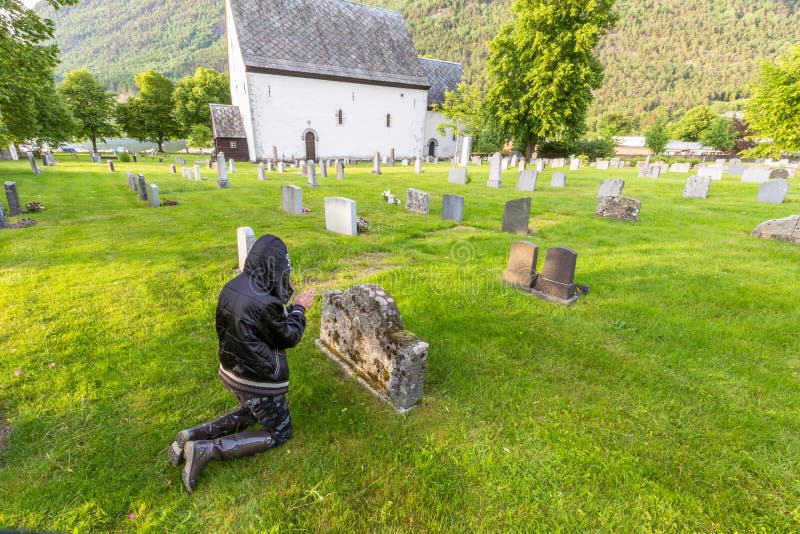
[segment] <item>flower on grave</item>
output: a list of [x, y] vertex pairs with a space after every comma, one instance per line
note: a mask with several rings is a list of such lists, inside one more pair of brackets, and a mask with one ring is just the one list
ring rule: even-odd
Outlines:
[[589, 286], [587, 285], [583, 285], [581, 286], [577, 286], [575, 289], [575, 295], [583, 295], [588, 294], [589, 290]]
[[173, 206], [178, 205], [178, 202], [173, 200], [165, 199], [161, 202], [161, 205], [168, 206]]
[[23, 228], [30, 227], [36, 225], [36, 220], [27, 218], [23, 218], [9, 225], [12, 228]]
[[357, 234], [362, 234], [368, 232], [370, 228], [369, 223], [365, 218], [361, 217], [357, 217], [356, 221], [357, 223]]
[[32, 201], [34, 202], [28, 202], [25, 206], [27, 211], [32, 212], [36, 212], [44, 210], [44, 206], [43, 206], [38, 202]]
[[21, 369], [17, 369], [13, 371], [14, 376], [20, 376], [22, 372], [22, 370]]
[[304, 215], [310, 213], [311, 210], [308, 208], [302, 208], [302, 214]]

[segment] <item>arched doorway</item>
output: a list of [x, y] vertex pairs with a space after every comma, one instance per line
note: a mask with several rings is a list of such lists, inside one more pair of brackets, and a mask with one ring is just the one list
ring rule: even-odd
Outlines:
[[433, 157], [437, 156], [436, 155], [436, 151], [437, 143], [435, 139], [431, 139], [428, 144], [428, 156]]
[[305, 142], [305, 146], [306, 160], [316, 160], [315, 140], [316, 141], [314, 132], [308, 130], [304, 135]]

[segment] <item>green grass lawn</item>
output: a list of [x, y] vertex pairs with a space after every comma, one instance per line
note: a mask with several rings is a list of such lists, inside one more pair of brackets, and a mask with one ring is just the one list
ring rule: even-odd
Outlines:
[[[567, 188], [550, 188], [550, 169], [540, 175], [536, 193], [516, 193], [516, 171], [504, 172], [502, 190], [485, 188], [489, 166], [470, 167], [470, 185], [448, 185], [447, 166], [393, 167], [376, 177], [368, 164], [347, 168], [345, 181], [317, 176], [321, 187], [310, 189], [296, 170], [258, 182], [255, 164], [237, 163], [230, 190], [217, 189], [211, 170], [203, 168], [207, 181], [193, 182], [169, 173], [169, 160], [117, 164], [113, 175], [103, 166], [61, 156], [57, 165], [34, 177], [25, 161], [0, 163], [0, 179], [16, 181], [22, 202], [39, 201], [46, 207], [32, 228], [0, 231], [0, 415], [12, 429], [0, 458], [0, 526], [42, 530], [113, 531], [456, 531], [800, 531], [800, 302], [798, 292], [800, 245], [752, 238], [749, 233], [762, 221], [800, 213], [800, 192], [795, 181], [784, 205], [756, 203], [757, 186], [730, 176], [712, 184], [708, 200], [681, 199], [686, 173], [654, 179], [636, 178], [636, 169], [567, 172]], [[362, 281], [381, 285], [395, 297], [408, 328], [430, 344], [424, 401], [416, 410], [401, 416], [366, 392], [313, 345], [319, 330], [319, 298], [311, 311], [304, 340], [289, 355], [293, 378], [289, 396], [295, 435], [285, 446], [250, 458], [209, 465], [191, 496], [181, 487], [180, 470], [167, 464], [166, 449], [177, 431], [232, 409], [236, 402], [218, 381], [214, 313], [219, 290], [234, 274], [238, 226], [281, 236], [290, 247], [296, 290], [343, 288]], [[563, 245], [578, 251], [577, 282], [590, 286], [590, 294], [568, 309], [513, 290], [499, 281], [515, 236], [499, 232], [504, 201], [532, 195], [531, 240], [540, 246], [540, 270], [546, 248]], [[627, 179], [623, 194], [643, 201], [639, 224], [593, 218], [599, 182], [612, 176]], [[348, 196], [373, 228], [355, 239], [325, 232], [323, 198]], [[125, 170], [141, 172], [178, 206], [151, 209], [126, 187]], [[431, 214], [424, 217], [384, 203], [380, 193], [388, 188], [403, 199], [407, 186], [431, 192]], [[280, 185], [302, 185], [307, 216], [289, 216], [280, 211]], [[465, 218], [461, 225], [439, 219], [444, 192], [465, 195]]]

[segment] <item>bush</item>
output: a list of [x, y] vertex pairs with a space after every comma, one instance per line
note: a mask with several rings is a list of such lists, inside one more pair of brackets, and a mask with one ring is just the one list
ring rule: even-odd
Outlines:
[[118, 154], [118, 161], [120, 162], [127, 163], [131, 161], [131, 157], [130, 153], [122, 152]]

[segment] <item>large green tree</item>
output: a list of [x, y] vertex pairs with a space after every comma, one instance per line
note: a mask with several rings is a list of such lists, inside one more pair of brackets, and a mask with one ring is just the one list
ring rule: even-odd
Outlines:
[[[0, 0], [0, 143], [4, 144], [9, 141], [19, 141], [35, 137], [41, 130], [38, 120], [41, 116], [36, 107], [37, 102], [35, 96], [38, 92], [52, 90], [54, 79], [53, 71], [57, 63], [58, 47], [52, 42], [54, 27], [50, 20], [42, 19], [32, 11], [25, 8], [19, 0]], [[76, 4], [79, 0], [46, 0], [54, 8]]]
[[592, 90], [601, 87], [604, 69], [594, 53], [599, 41], [612, 27], [617, 17], [613, 10], [614, 0], [515, 0], [512, 10], [516, 16], [514, 22], [504, 25], [489, 45], [488, 71], [491, 84], [487, 94], [486, 105], [503, 128], [519, 147], [526, 147], [526, 153], [529, 158], [541, 140], [575, 140], [584, 130], [587, 109], [592, 100]]
[[71, 111], [53, 85], [41, 88], [34, 97], [38, 130], [32, 138], [38, 143], [46, 143], [52, 147], [56, 147], [72, 139], [76, 130], [77, 123]]
[[667, 134], [662, 120], [657, 120], [652, 127], [645, 131], [645, 141], [646, 145], [654, 154], [658, 155], [662, 153], [666, 147], [669, 140], [669, 138]]
[[116, 95], [106, 91], [102, 84], [95, 79], [87, 69], [81, 69], [67, 74], [65, 80], [59, 87], [59, 91], [77, 121], [76, 126], [76, 134], [79, 138], [91, 140], [93, 151], [97, 152], [97, 139], [116, 134], [116, 129], [113, 120], [113, 114]]
[[800, 151], [800, 44], [796, 44], [790, 53], [780, 56], [774, 63], [766, 62], [762, 64], [757, 82], [752, 86], [752, 95], [746, 111], [746, 116], [750, 127], [757, 137], [773, 139], [768, 149], [775, 154]]
[[141, 141], [151, 141], [157, 143], [159, 152], [163, 152], [163, 145], [164, 141], [180, 136], [181, 130], [172, 113], [174, 106], [173, 96], [174, 86], [170, 80], [159, 73], [151, 70], [140, 74], [135, 77], [136, 84], [140, 91], [139, 96], [132, 98], [126, 102], [117, 106], [117, 120], [122, 129], [130, 136]]
[[700, 142], [704, 133], [718, 117], [708, 106], [698, 106], [689, 110], [679, 121], [672, 125], [669, 133], [671, 137], [684, 141], [693, 142]]
[[709, 146], [722, 151], [727, 152], [731, 151], [737, 138], [737, 132], [730, 120], [724, 117], [716, 117], [701, 134], [700, 141], [704, 146]]
[[193, 75], [185, 77], [176, 84], [173, 96], [175, 104], [174, 115], [184, 135], [188, 134], [194, 125], [203, 125], [211, 128], [211, 122], [209, 104], [213, 103], [222, 104], [230, 104], [231, 99], [227, 75], [211, 69], [199, 67]]

